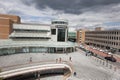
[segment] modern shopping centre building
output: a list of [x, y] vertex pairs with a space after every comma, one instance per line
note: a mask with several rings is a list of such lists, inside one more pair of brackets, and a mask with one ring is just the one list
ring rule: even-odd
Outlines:
[[22, 23], [20, 22], [20, 18], [18, 16], [8, 15], [0, 15], [0, 25], [1, 29], [0, 31], [1, 35], [0, 44], [0, 55], [14, 54], [17, 53], [67, 53], [75, 51], [75, 44], [67, 41], [68, 35], [68, 22], [69, 21], [60, 19], [61, 20], [55, 20], [51, 21], [51, 24], [44, 24], [26, 23]]

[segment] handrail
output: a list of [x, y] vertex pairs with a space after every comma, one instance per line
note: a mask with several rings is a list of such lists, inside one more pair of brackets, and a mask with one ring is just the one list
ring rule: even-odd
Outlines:
[[62, 62], [64, 63], [53, 63], [55, 64], [51, 63], [53, 64], [48, 64], [44, 65], [46, 64], [42, 65], [32, 66], [23, 68], [17, 69], [6, 71], [0, 73], [0, 77], [4, 78], [11, 77], [16, 75], [25, 74], [31, 72], [40, 71], [44, 70], [57, 69], [62, 69], [67, 68], [71, 71], [68, 73], [72, 73], [72, 69], [70, 65], [69, 67], [68, 63], [67, 65], [66, 62]]

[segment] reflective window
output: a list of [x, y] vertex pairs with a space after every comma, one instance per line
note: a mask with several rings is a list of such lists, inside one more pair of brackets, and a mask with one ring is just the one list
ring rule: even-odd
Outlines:
[[58, 30], [58, 35], [57, 38], [58, 36], [58, 41], [65, 41], [65, 29], [61, 29], [63, 28], [59, 29]]
[[56, 33], [56, 29], [51, 29], [51, 34], [55, 35]]

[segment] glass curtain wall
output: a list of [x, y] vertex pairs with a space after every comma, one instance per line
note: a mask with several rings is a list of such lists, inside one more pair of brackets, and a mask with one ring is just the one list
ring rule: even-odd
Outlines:
[[58, 31], [58, 35], [57, 38], [58, 36], [57, 40], [58, 38], [57, 42], [58, 41], [64, 42], [65, 40], [65, 33], [66, 29], [62, 28], [59, 28]]

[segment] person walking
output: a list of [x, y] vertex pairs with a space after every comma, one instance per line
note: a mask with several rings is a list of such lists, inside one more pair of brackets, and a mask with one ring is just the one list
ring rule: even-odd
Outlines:
[[60, 64], [62, 61], [62, 59], [60, 57], [59, 60]]
[[30, 62], [32, 62], [32, 57], [30, 57]]
[[71, 57], [69, 57], [69, 61], [72, 61]]
[[75, 77], [77, 75], [75, 71], [74, 74]]
[[58, 59], [56, 59], [56, 64], [58, 61]]

